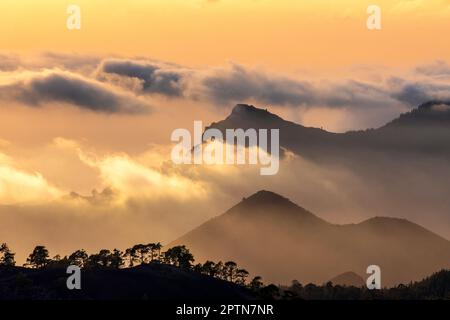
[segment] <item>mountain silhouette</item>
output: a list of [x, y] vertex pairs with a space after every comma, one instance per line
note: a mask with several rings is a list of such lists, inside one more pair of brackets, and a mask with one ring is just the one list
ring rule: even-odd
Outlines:
[[344, 160], [356, 159], [360, 156], [372, 151], [376, 156], [381, 152], [394, 152], [397, 156], [400, 150], [403, 155], [414, 153], [433, 153], [450, 159], [450, 102], [436, 101], [430, 101], [409, 112], [401, 115], [381, 128], [339, 133], [333, 133], [322, 129], [303, 126], [283, 119], [277, 115], [251, 105], [239, 104], [234, 107], [230, 115], [221, 121], [212, 123], [208, 128], [216, 128], [223, 132], [227, 129], [280, 129], [280, 146], [304, 157], [316, 160], [327, 161], [332, 156], [334, 161], [340, 158]]
[[175, 241], [170, 245], [183, 244], [188, 246], [199, 261], [208, 260], [233, 260], [269, 281], [284, 284], [296, 279], [303, 283], [324, 283], [337, 274], [352, 270], [360, 274], [365, 274], [367, 266], [375, 264], [381, 266], [383, 286], [387, 286], [418, 280], [436, 271], [450, 266], [450, 242], [418, 225], [403, 219], [376, 217], [357, 224], [337, 225], [325, 221], [280, 195], [267, 191], [259, 191], [236, 205], [221, 215], [206, 222]]
[[360, 288], [360, 287], [364, 287], [366, 284], [363, 278], [357, 274], [353, 272], [345, 272], [329, 280], [333, 285], [348, 286], [346, 287], [352, 286]]
[[303, 147], [308, 146], [308, 154], [313, 155], [315, 150], [322, 149], [331, 146], [339, 135], [316, 128], [305, 127], [283, 119], [277, 115], [273, 114], [266, 110], [257, 108], [251, 105], [241, 104], [237, 104], [233, 109], [230, 115], [225, 119], [221, 121], [213, 123], [204, 129], [212, 128], [219, 129], [224, 135], [226, 129], [242, 129], [246, 130], [251, 128], [258, 129], [280, 129], [280, 146], [295, 152], [299, 154]]
[[419, 106], [419, 107], [401, 115], [396, 119], [390, 122], [382, 128], [400, 127], [417, 126], [432, 126], [436, 127], [441, 126], [450, 126], [450, 101], [429, 101]]
[[0, 300], [28, 299], [39, 300], [146, 300], [171, 300], [176, 299], [183, 300], [253, 300], [254, 296], [250, 290], [238, 285], [201, 274], [197, 272], [163, 264], [153, 263], [125, 269], [103, 269], [95, 268], [82, 270], [82, 290], [67, 290], [66, 283], [67, 276], [66, 268], [56, 268], [34, 269], [19, 267], [0, 268]]
[[[280, 172], [294, 168], [293, 175], [303, 177], [302, 195], [310, 206], [316, 208], [329, 217], [337, 217], [335, 221], [345, 221], [338, 217], [355, 215], [367, 218], [377, 215], [396, 216], [404, 217], [417, 222], [450, 238], [450, 202], [447, 191], [450, 187], [450, 102], [440, 101], [430, 101], [402, 115], [379, 128], [341, 133], [333, 133], [317, 128], [306, 127], [286, 120], [266, 110], [243, 104], [236, 105], [228, 117], [221, 121], [211, 124], [210, 128], [217, 128], [223, 132], [227, 129], [279, 129], [281, 150], [290, 150], [297, 160], [281, 162]], [[329, 181], [338, 187], [328, 198], [328, 188], [312, 188], [320, 182], [305, 174], [311, 167], [315, 170], [316, 176]], [[317, 197], [327, 197], [325, 202], [317, 201]], [[283, 157], [287, 152], [279, 152]], [[316, 196], [308, 196], [308, 191]]]

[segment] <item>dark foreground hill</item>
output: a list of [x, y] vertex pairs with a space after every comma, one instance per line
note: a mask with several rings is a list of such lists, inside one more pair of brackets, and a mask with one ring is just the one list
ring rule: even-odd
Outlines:
[[289, 287], [285, 287], [283, 295], [287, 296], [291, 299], [314, 300], [450, 300], [450, 270], [442, 270], [431, 275], [420, 281], [408, 284], [403, 284], [390, 288], [384, 288], [380, 290], [369, 290], [364, 287], [343, 285], [327, 283], [321, 286], [317, 286], [312, 284], [304, 285], [295, 282]]
[[185, 301], [194, 300], [248, 300], [253, 299], [253, 294], [244, 287], [208, 276], [189, 270], [184, 270], [173, 266], [154, 263], [126, 269], [90, 269], [82, 270], [82, 290], [68, 290], [66, 286], [66, 280], [68, 276], [64, 268], [54, 269], [32, 269], [16, 267], [10, 268], [0, 268], [0, 300], [33, 299], [71, 299], [94, 300], [140, 300], [144, 299], [155, 300], [181, 300]]
[[377, 265], [381, 267], [382, 275], [382, 285], [387, 286], [419, 280], [436, 271], [450, 267], [450, 242], [418, 225], [403, 219], [378, 217], [369, 219], [358, 224], [336, 225], [327, 222], [279, 195], [268, 191], [260, 191], [244, 200], [221, 215], [205, 223], [177, 240], [172, 245], [185, 244], [199, 261], [209, 260], [233, 260], [247, 269], [261, 276], [268, 282], [286, 284], [295, 279], [303, 283], [323, 284], [336, 275], [351, 270], [360, 275], [365, 275], [368, 265]]
[[293, 281], [291, 286], [278, 286], [270, 285], [253, 292], [239, 286], [209, 277], [201, 276], [192, 271], [185, 271], [166, 265], [151, 264], [129, 269], [91, 269], [83, 270], [83, 284], [81, 290], [70, 291], [65, 286], [66, 276], [64, 269], [51, 269], [0, 268], [0, 300], [118, 300], [180, 301], [187, 302], [198, 300], [205, 301], [240, 301], [276, 299], [285, 300], [417, 300], [450, 299], [450, 270], [442, 270], [431, 275], [420, 281], [379, 290], [369, 290], [363, 286], [346, 283], [340, 284], [329, 282], [319, 286], [312, 284], [303, 284]]

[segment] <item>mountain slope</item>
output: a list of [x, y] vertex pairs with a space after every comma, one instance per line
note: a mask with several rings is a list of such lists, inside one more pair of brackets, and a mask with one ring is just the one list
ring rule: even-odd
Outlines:
[[393, 127], [430, 126], [450, 126], [450, 101], [430, 101], [421, 105], [417, 108], [411, 111], [401, 115], [396, 119], [390, 122], [382, 128]]
[[[224, 133], [226, 129], [234, 129], [241, 128], [245, 130], [250, 128], [259, 129], [280, 129], [280, 146], [295, 152], [299, 152], [303, 147], [307, 147], [309, 151], [303, 150], [314, 155], [314, 150], [320, 150], [331, 147], [336, 141], [339, 135], [321, 129], [305, 127], [285, 120], [278, 116], [267, 111], [250, 105], [238, 104], [233, 109], [230, 115], [225, 119], [221, 121], [213, 123], [205, 129], [212, 128], [218, 129]], [[309, 143], [313, 141], [315, 143]]]
[[[341, 216], [356, 216], [368, 218], [380, 214], [391, 216], [402, 216], [415, 221], [450, 238], [450, 201], [447, 191], [450, 187], [450, 102], [431, 101], [401, 116], [384, 126], [376, 129], [343, 133], [332, 133], [316, 128], [309, 128], [285, 120], [266, 110], [242, 104], [235, 106], [230, 115], [222, 121], [210, 125], [224, 132], [227, 128], [260, 129], [280, 128], [280, 146], [289, 150], [298, 155], [291, 161], [282, 161], [280, 165], [280, 174], [292, 169], [292, 176], [302, 178], [302, 201], [319, 210], [325, 215], [336, 221], [344, 221]], [[306, 174], [311, 168], [315, 169], [314, 176]], [[339, 187], [330, 189], [324, 186], [329, 181], [330, 185]], [[321, 196], [328, 196], [324, 201], [319, 200]], [[255, 188], [264, 188], [264, 184]], [[285, 185], [292, 190], [292, 185]]]
[[409, 112], [402, 115], [381, 128], [361, 131], [352, 131], [344, 133], [332, 133], [321, 129], [307, 127], [285, 120], [278, 116], [269, 112], [265, 109], [260, 109], [250, 105], [239, 104], [234, 107], [231, 113], [226, 119], [211, 124], [208, 128], [216, 128], [223, 132], [228, 128], [233, 129], [238, 128], [247, 129], [251, 128], [260, 129], [280, 129], [280, 146], [290, 150], [304, 157], [325, 161], [329, 160], [332, 155], [334, 161], [339, 158], [348, 160], [349, 152], [353, 152], [351, 157], [357, 157], [369, 152], [383, 152], [399, 154], [399, 150], [403, 154], [431, 152], [450, 159], [450, 102], [430, 101]]
[[279, 195], [266, 191], [260, 191], [236, 205], [222, 215], [207, 222], [183, 236], [170, 245], [185, 244], [190, 248], [197, 260], [233, 260], [269, 281], [286, 284], [295, 278], [303, 283], [314, 282], [319, 284], [327, 281], [337, 274], [352, 270], [359, 274], [365, 274], [367, 266], [374, 264], [379, 265], [382, 270], [383, 285], [391, 285], [420, 279], [433, 272], [450, 266], [450, 242], [423, 228], [407, 220], [377, 217], [358, 224], [344, 225], [333, 225], [323, 220]]

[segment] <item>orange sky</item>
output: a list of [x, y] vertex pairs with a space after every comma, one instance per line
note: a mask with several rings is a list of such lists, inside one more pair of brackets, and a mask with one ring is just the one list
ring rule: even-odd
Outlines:
[[[450, 55], [450, 22], [450, 0], [381, 0], [377, 1], [355, 0], [318, 0], [312, 1], [284, 0], [130, 0], [125, 2], [117, 0], [79, 0], [75, 1], [49, 0], [2, 0], [0, 4], [0, 49], [14, 51], [45, 50], [79, 52], [111, 53], [130, 56], [146, 56], [193, 66], [222, 64], [230, 60], [243, 64], [262, 65], [273, 69], [293, 70], [311, 66], [319, 70], [358, 64], [380, 64], [394, 66], [410, 66], [438, 58], [447, 60]], [[82, 10], [82, 29], [78, 31], [68, 31], [65, 26], [67, 4], [78, 3]], [[371, 31], [366, 28], [366, 9], [369, 4], [378, 4], [382, 10], [382, 31]]]

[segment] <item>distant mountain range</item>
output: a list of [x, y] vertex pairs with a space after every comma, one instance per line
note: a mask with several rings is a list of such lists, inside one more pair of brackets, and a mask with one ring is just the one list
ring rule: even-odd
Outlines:
[[239, 104], [234, 107], [231, 113], [226, 119], [211, 124], [208, 128], [215, 128], [223, 131], [230, 128], [280, 129], [280, 146], [304, 157], [325, 161], [333, 155], [333, 162], [336, 158], [348, 159], [363, 155], [368, 152], [393, 152], [397, 155], [401, 154], [410, 156], [411, 153], [425, 153], [429, 156], [436, 155], [450, 159], [450, 102], [440, 101], [430, 101], [390, 122], [384, 126], [377, 129], [370, 129], [362, 131], [352, 131], [344, 133], [333, 133], [317, 128], [306, 127], [286, 120], [264, 109], [260, 109], [250, 105]]
[[[236, 105], [228, 117], [221, 121], [213, 123], [208, 127], [221, 130], [241, 128], [270, 129], [280, 129], [280, 147], [294, 153], [299, 158], [313, 164], [316, 175], [329, 182], [339, 190], [349, 190], [344, 196], [327, 194], [328, 188], [314, 189], [311, 193], [318, 197], [326, 197], [326, 207], [312, 197], [305, 199], [307, 192], [299, 193], [298, 197], [331, 219], [341, 216], [357, 215], [366, 218], [378, 215], [404, 217], [417, 222], [449, 238], [450, 234], [450, 199], [446, 190], [450, 190], [450, 101], [430, 101], [419, 106], [411, 111], [401, 115], [380, 128], [342, 133], [333, 133], [317, 128], [306, 127], [283, 119], [267, 110], [244, 104]], [[302, 177], [302, 191], [320, 182], [304, 180], [312, 177], [300, 173], [305, 170], [300, 160], [297, 171], [292, 172], [293, 176]], [[285, 164], [281, 163], [279, 172], [283, 172]], [[289, 191], [292, 196], [294, 190], [291, 184]]]
[[[360, 282], [356, 274], [364, 276], [368, 265], [375, 264], [381, 266], [383, 286], [388, 286], [418, 280], [440, 269], [450, 267], [450, 242], [426, 229], [405, 219], [381, 217], [370, 218], [358, 224], [336, 225], [323, 220], [278, 194], [266, 191], [260, 191], [235, 206], [222, 215], [207, 222], [178, 239], [173, 244], [186, 244], [198, 259], [227, 260], [234, 259], [240, 264], [272, 282], [285, 284], [294, 279], [304, 283], [323, 283], [332, 279], [339, 282]], [[341, 133], [333, 133], [317, 128], [306, 127], [283, 119], [267, 110], [244, 104], [237, 104], [228, 117], [209, 126], [223, 132], [227, 129], [280, 129], [280, 146], [318, 165], [332, 165], [333, 171], [347, 170], [360, 180], [352, 189], [357, 190], [352, 197], [344, 201], [362, 202], [361, 208], [367, 207], [366, 217], [373, 216], [373, 211], [384, 215], [394, 215], [413, 218], [429, 225], [439, 226], [448, 233], [450, 204], [446, 190], [450, 190], [450, 101], [429, 101], [379, 128]], [[341, 184], [342, 189], [350, 186]]]
[[358, 287], [365, 287], [366, 285], [366, 281], [359, 275], [353, 272], [345, 272], [329, 280], [333, 285], [347, 286], [347, 287], [351, 286]]
[[323, 220], [317, 216], [276, 193], [265, 191], [259, 191], [236, 205], [223, 214], [206, 222], [175, 241], [169, 245], [184, 244], [191, 250], [198, 261], [211, 260], [234, 260], [254, 273], [262, 276], [267, 281], [286, 284], [295, 279], [303, 283], [311, 282], [321, 284], [331, 279], [337, 274], [352, 271], [365, 276], [367, 266], [374, 264], [379, 265], [382, 271], [382, 285], [386, 286], [418, 280], [441, 269], [450, 267], [450, 242], [443, 238], [407, 220], [382, 217], [371, 218], [358, 224], [336, 225]]

